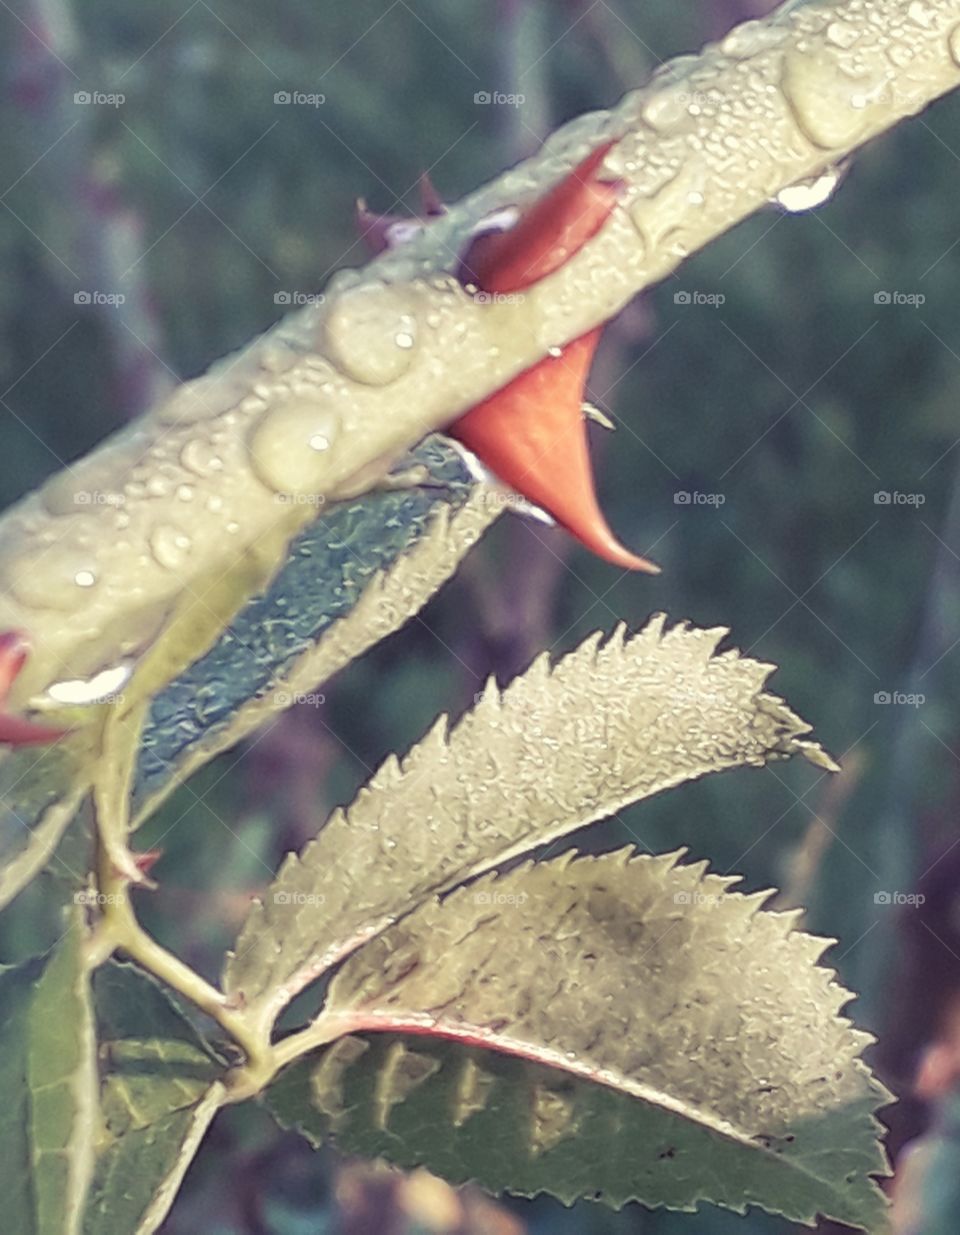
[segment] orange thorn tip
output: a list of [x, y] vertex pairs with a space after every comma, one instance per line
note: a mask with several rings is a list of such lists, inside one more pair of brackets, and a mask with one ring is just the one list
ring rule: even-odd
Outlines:
[[[600, 333], [599, 327], [565, 345], [558, 354], [546, 357], [457, 420], [448, 430], [505, 484], [548, 514], [600, 557], [625, 569], [659, 573], [659, 567], [621, 546], [607, 524], [596, 497], [582, 407], [587, 376]], [[620, 200], [622, 182], [595, 179], [613, 140], [598, 146], [575, 169], [523, 213], [512, 228], [477, 234], [461, 260], [459, 278], [483, 292], [508, 293], [520, 291], [559, 269], [600, 230]]]
[[[68, 730], [38, 723], [4, 712], [0, 707], [0, 745], [9, 745], [15, 747], [51, 744], [63, 737]], [[16, 630], [0, 631], [0, 706], [5, 702], [15, 680], [22, 668], [29, 652], [29, 641], [24, 632]]]
[[599, 328], [566, 345], [559, 356], [545, 358], [457, 420], [447, 431], [483, 462], [503, 483], [543, 510], [600, 557], [621, 568], [659, 574], [659, 567], [623, 547], [609, 528], [596, 497], [589, 454], [587, 434], [581, 408], [583, 387], [599, 334]]

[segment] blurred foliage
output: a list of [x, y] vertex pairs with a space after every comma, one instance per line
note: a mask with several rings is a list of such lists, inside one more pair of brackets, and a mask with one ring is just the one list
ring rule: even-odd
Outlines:
[[[539, 525], [504, 519], [440, 596], [401, 633], [338, 677], [321, 707], [303, 707], [186, 786], [147, 828], [164, 852], [145, 919], [164, 941], [209, 973], [252, 891], [391, 750], [407, 748], [442, 710], [461, 711], [491, 671], [507, 679], [543, 647], [568, 650], [595, 626], [641, 625], [652, 610], [729, 627], [738, 647], [783, 666], [774, 683], [848, 767], [843, 793], [812, 768], [771, 769], [720, 777], [641, 805], [589, 834], [590, 849], [631, 838], [654, 850], [687, 842], [719, 871], [743, 871], [748, 888], [786, 884], [811, 905], [810, 928], [841, 940], [830, 956], [847, 984], [864, 993], [855, 1015], [883, 1035], [904, 1015], [897, 973], [897, 897], [958, 841], [960, 562], [960, 349], [954, 183], [960, 150], [960, 99], [948, 99], [864, 152], [831, 203], [804, 217], [764, 211], [692, 259], [606, 333], [591, 394], [620, 423], [614, 439], [596, 439], [601, 499], [623, 541], [664, 565], [660, 578], [622, 576]], [[164, 382], [194, 374], [280, 317], [276, 293], [319, 290], [332, 270], [365, 260], [351, 228], [354, 198], [363, 195], [379, 210], [411, 202], [422, 169], [454, 199], [537, 145], [547, 125], [613, 102], [661, 61], [761, 9], [742, 0], [690, 5], [570, 0], [398, 0], [394, 5], [283, 0], [270, 9], [247, 0], [26, 1], [0, 12], [0, 503], [8, 504], [142, 409]], [[164, 1231], [293, 1235], [331, 1229], [329, 1158], [277, 1134], [257, 1110], [229, 1110], [218, 1122]], [[548, 1201], [515, 1206], [534, 1233], [761, 1233], [788, 1229], [772, 1219], [565, 1210]], [[8, 926], [0, 960], [11, 962], [53, 935], [55, 884], [48, 880], [24, 897]], [[927, 1016], [881, 1058], [893, 1089], [908, 1089], [914, 1051], [935, 1032], [942, 991], [926, 991]], [[482, 89], [526, 94], [519, 108], [475, 105]], [[74, 303], [81, 291], [123, 292], [122, 307]], [[277, 91], [323, 93], [319, 106], [274, 103]], [[679, 290], [723, 294], [722, 306], [676, 303]], [[122, 105], [74, 102], [80, 91], [123, 94]], [[874, 302], [879, 291], [924, 295], [923, 305]], [[875, 702], [879, 692], [923, 695], [922, 706]], [[724, 501], [677, 503], [679, 493], [722, 496]], [[877, 503], [881, 491], [914, 498]]]

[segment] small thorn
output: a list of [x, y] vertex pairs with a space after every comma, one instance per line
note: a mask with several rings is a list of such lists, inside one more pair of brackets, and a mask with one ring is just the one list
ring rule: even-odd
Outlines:
[[148, 876], [156, 863], [163, 856], [163, 850], [158, 848], [138, 853], [131, 853], [135, 867], [145, 876]]
[[419, 186], [422, 213], [428, 218], [443, 216], [447, 211], [445, 203], [433, 185], [428, 172], [424, 171], [420, 177]]
[[588, 402], [584, 402], [582, 406], [582, 411], [585, 418], [599, 424], [606, 430], [613, 431], [616, 429], [616, 425], [612, 419], [604, 412], [599, 408]]

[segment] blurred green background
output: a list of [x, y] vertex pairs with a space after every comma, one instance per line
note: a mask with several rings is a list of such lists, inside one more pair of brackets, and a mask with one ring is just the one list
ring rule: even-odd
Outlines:
[[[770, 207], [709, 247], [623, 314], [604, 336], [590, 395], [620, 426], [594, 438], [601, 501], [623, 542], [663, 564], [661, 577], [627, 576], [578, 550], [563, 533], [507, 516], [419, 617], [327, 687], [323, 706], [297, 708], [246, 750], [230, 753], [179, 793], [146, 831], [165, 849], [144, 918], [165, 942], [212, 975], [249, 899], [287, 849], [299, 847], [390, 751], [407, 749], [442, 711], [461, 712], [491, 672], [506, 681], [543, 648], [558, 653], [621, 619], [638, 628], [653, 611], [730, 628], [733, 644], [781, 667], [773, 683], [845, 765], [836, 779], [797, 765], [731, 774], [674, 792], [595, 829], [578, 843], [600, 849], [631, 840], [652, 851], [688, 844], [694, 855], [809, 907], [808, 927], [839, 941], [828, 957], [859, 998], [852, 1014], [881, 1037], [872, 1059], [905, 1101], [892, 1117], [894, 1147], [923, 1126], [927, 1111], [909, 1096], [921, 1050], [947, 1032], [960, 984], [960, 851], [955, 802], [960, 791], [960, 325], [956, 185], [960, 167], [960, 99], [949, 98], [859, 154], [832, 201], [806, 215]], [[763, 11], [761, 0], [646, 0], [281, 1], [269, 7], [246, 0], [24, 0], [0, 11], [0, 505], [7, 505], [141, 411], [174, 382], [193, 375], [282, 316], [282, 294], [319, 291], [333, 270], [365, 261], [351, 220], [357, 196], [381, 210], [413, 208], [422, 169], [452, 201], [532, 150], [555, 125], [585, 110], [609, 106], [664, 61]], [[356, 1209], [359, 1182], [254, 1111], [228, 1111], [216, 1125], [165, 1228], [166, 1235], [273, 1235], [389, 1229]], [[609, 1213], [518, 1201], [460, 1228], [393, 1213], [396, 1229], [719, 1235], [790, 1230], [762, 1215]], [[1, 961], [42, 945], [50, 910], [35, 892], [10, 915]], [[475, 103], [483, 90], [523, 96], [516, 106]], [[275, 103], [279, 91], [323, 95], [315, 104]], [[920, 888], [922, 907], [893, 903]]]

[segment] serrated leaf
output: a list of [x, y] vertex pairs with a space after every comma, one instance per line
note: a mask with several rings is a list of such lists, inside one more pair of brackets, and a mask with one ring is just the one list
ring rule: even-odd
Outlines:
[[84, 1235], [100, 1235], [107, 1231], [147, 1235], [159, 1226], [214, 1114], [222, 1103], [224, 1064], [150, 977], [130, 965], [110, 963], [95, 974], [94, 994], [100, 1044], [102, 1130], [97, 1149], [96, 1169], [83, 1222]]
[[483, 500], [458, 453], [434, 436], [414, 451], [405, 463], [425, 467], [430, 484], [369, 493], [354, 501], [341, 502], [323, 514], [293, 541], [286, 563], [264, 593], [245, 606], [212, 648], [154, 700], [144, 734], [134, 793], [135, 812], [141, 822], [182, 779], [292, 703], [297, 692], [308, 691], [398, 627], [424, 605], [498, 513], [494, 505]]
[[873, 1112], [890, 1097], [858, 1057], [869, 1038], [838, 1014], [850, 997], [817, 962], [826, 942], [792, 930], [796, 915], [759, 911], [766, 894], [746, 896], [728, 890], [734, 880], [704, 873], [704, 864], [676, 867], [678, 855], [638, 856], [630, 852], [525, 865], [502, 878], [487, 878], [422, 907], [348, 959], [333, 980], [315, 1033], [333, 1044], [282, 1073], [267, 1098], [273, 1112], [317, 1141], [332, 1136], [341, 1149], [411, 1166], [419, 1163], [457, 1183], [473, 1178], [495, 1191], [549, 1192], [566, 1202], [588, 1196], [618, 1207], [628, 1200], [686, 1209], [706, 1200], [740, 1211], [752, 1204], [807, 1224], [820, 1214], [877, 1232], [885, 1225], [886, 1202], [871, 1175], [887, 1173]]
[[225, 989], [243, 994], [254, 1015], [269, 1023], [286, 1001], [352, 949], [430, 895], [668, 787], [716, 771], [800, 752], [822, 762], [826, 757], [817, 745], [800, 739], [810, 728], [763, 687], [772, 667], [715, 648], [727, 631], [666, 627], [659, 615], [638, 635], [626, 639], [622, 627], [602, 646], [598, 633], [551, 668], [545, 655], [501, 694], [491, 682], [478, 706], [448, 734], [444, 717], [401, 764], [391, 756], [346, 810], [337, 810], [300, 857], [289, 856], [262, 902], [253, 906], [225, 970]]
[[79, 1231], [84, 1197], [92, 1174], [96, 1099], [95, 1043], [87, 973], [82, 958], [83, 930], [79, 913], [72, 913], [66, 933], [48, 957], [38, 958], [0, 973], [0, 1196], [3, 1200], [3, 1227], [20, 1235], [75, 1235]]

